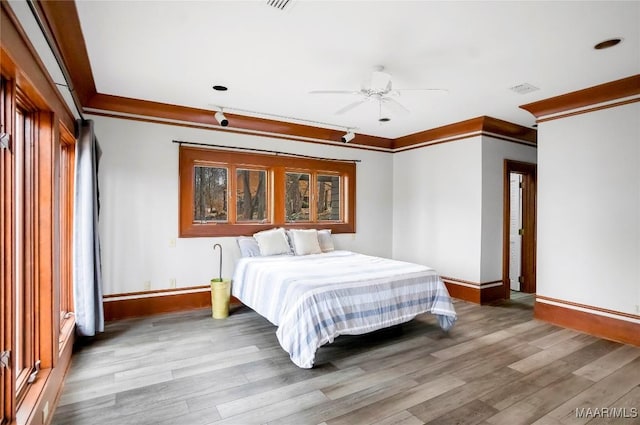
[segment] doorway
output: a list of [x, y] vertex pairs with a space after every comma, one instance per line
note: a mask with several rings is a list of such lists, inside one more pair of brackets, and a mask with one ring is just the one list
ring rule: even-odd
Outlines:
[[535, 164], [505, 159], [504, 164], [504, 186], [503, 195], [504, 199], [503, 220], [503, 286], [505, 299], [511, 299], [511, 290], [523, 293], [536, 293], [536, 194], [537, 168]]

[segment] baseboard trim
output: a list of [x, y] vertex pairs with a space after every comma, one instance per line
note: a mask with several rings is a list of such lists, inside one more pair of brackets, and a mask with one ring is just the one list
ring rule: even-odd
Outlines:
[[482, 283], [478, 283], [444, 276], [440, 276], [445, 284], [449, 293], [452, 297], [479, 304], [488, 304], [504, 298], [503, 282], [501, 280]]
[[[173, 312], [186, 311], [211, 307], [211, 292], [209, 284], [185, 288], [129, 293], [104, 295], [103, 302], [105, 321], [111, 321], [137, 317], [141, 317]], [[231, 304], [240, 304], [238, 300], [232, 297]]]
[[554, 324], [583, 332], [613, 341], [640, 346], [640, 316], [604, 309], [543, 296], [537, 295], [534, 307], [534, 318]]

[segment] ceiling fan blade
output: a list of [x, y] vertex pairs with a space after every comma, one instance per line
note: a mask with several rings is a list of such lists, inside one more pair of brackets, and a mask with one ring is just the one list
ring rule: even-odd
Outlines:
[[361, 93], [359, 91], [347, 90], [313, 90], [315, 91], [310, 91], [309, 94], [345, 94], [356, 95]]
[[383, 97], [385, 98], [380, 99], [380, 102], [390, 109], [392, 112], [396, 113], [400, 113], [406, 115], [410, 113], [410, 111], [400, 103], [393, 99], [388, 97]]
[[340, 115], [345, 113], [350, 110], [355, 108], [360, 105], [367, 101], [365, 100], [364, 99], [359, 101], [351, 103], [335, 112], [336, 115]]

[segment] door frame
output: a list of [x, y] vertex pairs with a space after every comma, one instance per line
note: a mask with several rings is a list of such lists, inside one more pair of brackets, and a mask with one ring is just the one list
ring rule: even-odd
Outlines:
[[517, 173], [522, 175], [522, 225], [523, 231], [522, 238], [521, 271], [523, 279], [521, 286], [522, 292], [531, 293], [536, 293], [536, 249], [537, 245], [536, 226], [537, 184], [537, 164], [506, 159], [504, 160], [503, 191], [503, 279], [504, 299], [510, 299], [509, 267], [510, 259], [509, 247], [510, 217], [510, 204], [511, 200], [510, 187], [510, 173]]

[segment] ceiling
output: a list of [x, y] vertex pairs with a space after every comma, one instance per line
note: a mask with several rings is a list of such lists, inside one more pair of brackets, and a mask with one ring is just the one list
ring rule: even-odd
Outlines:
[[[336, 129], [353, 129], [358, 133], [392, 139], [484, 115], [531, 127], [536, 119], [518, 106], [640, 73], [640, 1], [613, 2], [551, 1], [520, 2], [394, 1], [315, 1], [291, 0], [284, 11], [269, 5], [267, 1], [75, 1], [97, 93], [196, 108], [214, 110]], [[444, 88], [447, 92], [408, 90], [393, 97], [410, 111], [407, 115], [382, 107], [378, 101], [366, 102], [340, 115], [336, 111], [362, 98], [353, 94], [310, 94], [315, 90], [359, 90], [366, 77], [380, 64], [391, 77], [394, 89]], [[593, 45], [609, 38], [622, 38], [621, 44], [606, 50], [594, 50]], [[525, 82], [540, 89], [521, 95], [509, 89]], [[225, 93], [213, 90], [212, 85], [223, 85], [229, 88]], [[392, 118], [387, 124], [377, 121], [382, 116]]]

